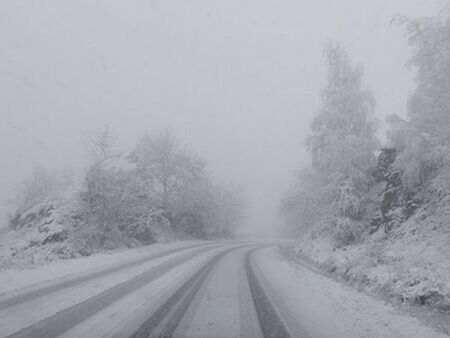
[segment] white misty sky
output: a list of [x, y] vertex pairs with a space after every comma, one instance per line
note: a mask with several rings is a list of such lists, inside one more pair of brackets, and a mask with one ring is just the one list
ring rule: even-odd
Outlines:
[[423, 0], [308, 0], [191, 0], [130, 0], [124, 1], [102, 0], [2, 0], [0, 4], [0, 142], [0, 214], [5, 215], [5, 204], [14, 188], [34, 167], [81, 166], [86, 156], [82, 131], [99, 129], [109, 123], [127, 150], [143, 132], [171, 128], [197, 153], [208, 161], [211, 173], [222, 182], [234, 181], [243, 187], [249, 200], [248, 232], [267, 232], [278, 223], [277, 210], [280, 196], [288, 188], [295, 170], [309, 161], [303, 144], [314, 112], [319, 107], [320, 90], [325, 78], [323, 47], [328, 40], [339, 40], [355, 60], [365, 66], [367, 83], [376, 96], [379, 119], [391, 113], [405, 114], [405, 101], [413, 87], [411, 73], [404, 67], [410, 52], [400, 28], [389, 24], [395, 14], [419, 16], [437, 13], [441, 1]]

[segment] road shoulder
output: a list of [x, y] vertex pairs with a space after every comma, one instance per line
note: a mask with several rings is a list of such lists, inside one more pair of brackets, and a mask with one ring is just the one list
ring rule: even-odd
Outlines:
[[276, 248], [258, 250], [254, 255], [254, 261], [260, 270], [289, 311], [298, 321], [300, 326], [307, 331], [310, 336], [320, 337], [448, 337], [445, 335], [425, 326], [417, 319], [399, 312], [391, 305], [345, 286], [340, 283], [306, 268], [301, 266], [294, 266], [281, 258]]

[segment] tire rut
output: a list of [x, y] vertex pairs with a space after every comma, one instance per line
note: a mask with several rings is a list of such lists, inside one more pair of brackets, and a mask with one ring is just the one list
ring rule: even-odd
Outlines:
[[133, 278], [117, 285], [77, 304], [63, 310], [49, 317], [31, 325], [7, 337], [57, 337], [88, 318], [125, 296], [149, 283], [192, 258], [213, 248], [208, 247], [198, 249], [186, 256], [182, 257], [176, 257]]
[[118, 272], [124, 269], [134, 267], [151, 260], [159, 258], [182, 251], [191, 249], [197, 246], [201, 247], [202, 245], [197, 244], [180, 248], [176, 248], [157, 253], [151, 254], [132, 262], [126, 262], [110, 268], [101, 271], [97, 271], [89, 274], [63, 281], [59, 283], [28, 291], [0, 300], [0, 310], [13, 306], [24, 303], [43, 296], [71, 287]]
[[133, 338], [156, 337], [172, 337], [187, 311], [189, 307], [204, 284], [211, 272], [223, 256], [231, 251], [239, 248], [239, 247], [226, 250], [216, 255], [191, 277], [180, 287], [175, 292], [164, 304], [135, 331], [131, 336]]
[[251, 263], [251, 254], [257, 249], [255, 249], [248, 252], [246, 258], [246, 265], [247, 277], [253, 301], [257, 314], [262, 333], [264, 337], [279, 338], [291, 337], [291, 336], [275, 307], [272, 303], [268, 295], [258, 277]]

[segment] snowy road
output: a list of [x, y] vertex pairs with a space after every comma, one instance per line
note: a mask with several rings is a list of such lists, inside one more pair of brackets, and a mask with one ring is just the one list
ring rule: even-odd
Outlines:
[[[83, 271], [47, 280], [40, 279], [36, 284], [31, 279], [28, 286], [22, 286], [15, 290], [12, 286], [0, 295], [0, 336], [27, 337], [146, 337], [151, 336], [202, 337], [326, 337], [331, 335], [335, 337], [437, 337], [441, 335], [412, 318], [394, 312], [387, 305], [309, 271], [299, 272], [278, 258], [272, 244], [257, 242], [205, 242], [172, 247], [161, 247], [148, 253], [142, 252], [104, 267], [92, 264]], [[346, 320], [338, 316], [346, 312]], [[359, 308], [358, 314], [351, 312]], [[330, 293], [337, 293], [335, 298]]]

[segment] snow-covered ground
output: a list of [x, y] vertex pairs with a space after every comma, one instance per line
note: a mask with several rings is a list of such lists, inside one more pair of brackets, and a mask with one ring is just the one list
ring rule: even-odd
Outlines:
[[450, 234], [448, 224], [450, 213], [450, 196], [439, 199], [435, 199], [419, 208], [414, 215], [394, 228], [388, 234], [381, 228], [364, 240], [350, 245], [338, 247], [329, 236], [314, 237], [307, 235], [297, 241], [296, 245], [283, 247], [282, 253], [287, 259], [312, 267], [357, 289], [363, 290], [369, 294], [388, 300], [396, 305], [400, 305], [436, 326], [441, 327], [446, 332], [450, 332]]
[[[162, 265], [175, 258], [182, 258], [198, 250], [198, 246], [166, 255], [129, 268], [122, 269], [112, 274], [107, 275], [54, 292], [49, 295], [39, 297], [35, 299], [0, 310], [0, 317], [3, 324], [0, 329], [0, 336], [6, 336], [53, 315], [63, 310], [89, 299], [102, 292], [127, 281], [149, 270]], [[84, 336], [88, 333], [96, 332], [104, 334], [118, 326], [118, 317], [122, 318], [119, 323], [135, 320], [134, 316], [138, 314], [148, 316], [148, 311], [141, 311], [143, 306], [150, 307], [154, 310], [158, 307], [153, 303], [158, 300], [157, 295], [163, 292], [190, 271], [195, 270], [199, 265], [210, 257], [211, 253], [221, 249], [220, 247], [205, 254], [197, 256], [154, 281], [137, 290], [130, 295], [108, 307], [107, 310], [95, 315], [66, 333], [69, 336]], [[105, 259], [105, 255], [96, 255], [88, 262], [84, 259], [81, 263], [76, 260], [67, 261], [64, 265], [74, 267], [83, 267], [79, 272], [84, 273], [97, 267], [100, 261]], [[132, 252], [125, 254], [114, 254], [116, 264], [134, 260], [141, 257], [143, 253]], [[61, 274], [58, 269], [62, 264], [52, 264], [55, 270], [50, 272], [42, 267], [38, 268], [42, 275], [49, 279]], [[155, 253], [177, 247], [184, 247], [188, 243], [175, 243], [171, 245], [160, 245], [151, 251]], [[20, 275], [12, 273], [14, 280], [20, 280]], [[216, 248], [215, 244], [207, 247]], [[149, 254], [148, 249], [145, 255]], [[7, 298], [12, 294], [8, 293]]]
[[417, 319], [399, 311], [390, 304], [374, 298], [300, 265], [295, 265], [283, 259], [275, 248], [257, 251], [253, 258], [265, 276], [270, 276], [268, 280], [279, 297], [279, 302], [290, 315], [281, 316], [288, 319], [292, 318], [292, 324], [299, 325], [312, 337], [421, 337], [447, 337], [447, 335], [425, 325]]
[[0, 270], [0, 295], [25, 288], [30, 288], [38, 284], [40, 287], [44, 283], [53, 283], [63, 279], [75, 277], [79, 275], [96, 271], [128, 262], [132, 262], [149, 255], [173, 249], [187, 247], [202, 243], [202, 241], [180, 241], [178, 242], [155, 244], [146, 247], [142, 247], [134, 249], [128, 249], [118, 250], [107, 253], [96, 254], [91, 256], [68, 260], [52, 262], [45, 265], [32, 268], [21, 269], [15, 268]]
[[185, 263], [176, 267], [150, 283], [123, 298], [86, 320], [72, 328], [61, 336], [64, 337], [108, 337], [112, 336], [117, 337], [127, 337], [146, 319], [155, 311], [160, 307], [167, 298], [184, 280], [188, 278], [189, 274], [198, 269], [214, 254], [223, 249], [217, 249], [202, 255], [196, 256]]
[[[10, 334], [63, 312], [95, 298], [102, 293], [156, 268], [170, 265], [172, 260], [180, 260], [181, 264], [174, 266], [152, 280], [123, 295], [112, 303], [65, 329], [60, 329], [69, 337], [85, 336], [93, 333], [97, 336], [117, 334], [125, 336], [132, 332], [157, 309], [191, 276], [216, 254], [229, 248], [240, 248], [244, 242], [197, 242], [192, 241], [166, 244], [157, 244], [144, 248], [120, 251], [108, 254], [99, 254], [83, 258], [51, 263], [45, 266], [22, 270], [12, 269], [0, 271], [0, 302], [23, 292], [54, 285], [66, 280], [125, 264], [122, 269], [52, 291], [0, 309], [0, 320], [3, 324], [0, 328], [0, 336]], [[358, 291], [300, 264], [294, 264], [283, 257], [276, 247], [257, 250], [253, 253], [251, 262], [258, 270], [264, 286], [270, 286], [269, 295], [286, 326], [302, 336], [319, 337], [446, 337], [445, 333], [439, 331], [388, 303]], [[242, 257], [252, 246], [232, 251], [220, 260], [204, 289], [200, 293], [201, 297], [190, 306], [191, 313], [179, 328], [188, 332], [218, 332], [219, 327], [230, 334], [238, 336], [247, 320], [254, 324], [258, 319], [242, 316], [243, 300], [247, 299], [250, 291], [242, 292], [246, 286], [246, 275]], [[139, 262], [141, 258], [167, 252], [171, 253], [146, 261]], [[125, 265], [139, 260], [137, 265]], [[65, 325], [60, 321], [55, 321], [55, 325]], [[185, 250], [171, 252], [177, 248]]]

